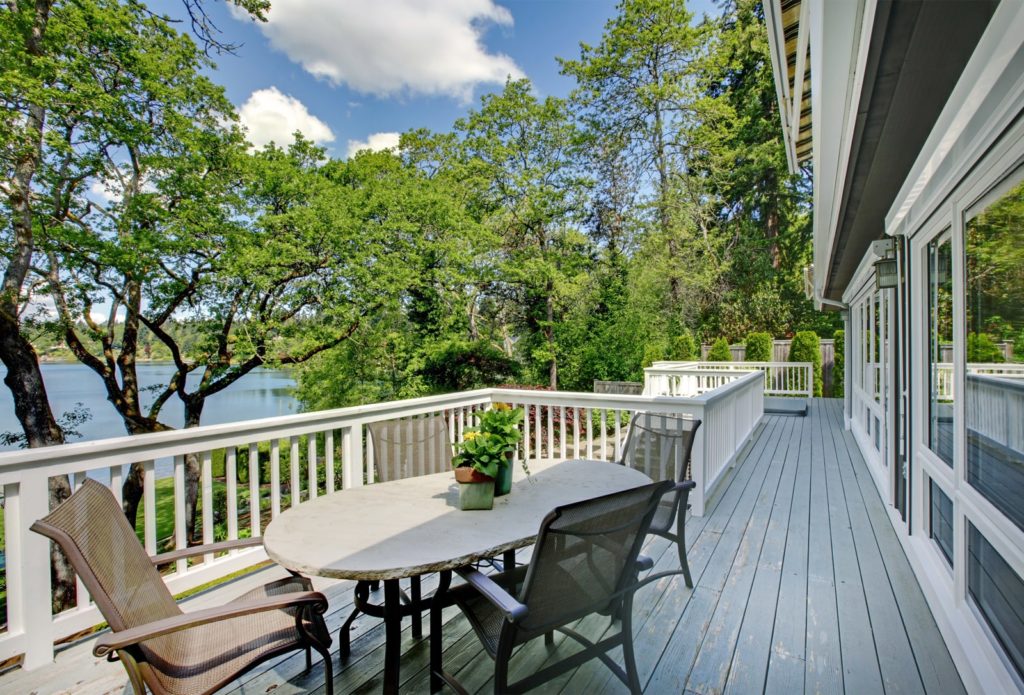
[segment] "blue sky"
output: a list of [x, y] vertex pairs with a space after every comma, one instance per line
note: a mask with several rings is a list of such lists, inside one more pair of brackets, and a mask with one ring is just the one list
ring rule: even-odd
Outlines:
[[[296, 128], [329, 149], [331, 156], [343, 157], [360, 144], [380, 147], [392, 145], [397, 133], [419, 127], [442, 131], [478, 104], [480, 95], [500, 89], [507, 74], [529, 77], [540, 95], [566, 96], [573, 82], [559, 74], [556, 57], [577, 58], [579, 42], [598, 43], [605, 22], [615, 13], [615, 0], [276, 0], [265, 24], [255, 23], [221, 3], [206, 3], [212, 17], [222, 30], [224, 41], [241, 45], [235, 55], [217, 56], [212, 78], [223, 87], [250, 131], [250, 139], [259, 145], [271, 139], [281, 144]], [[161, 0], [152, 6], [175, 17], [181, 16], [180, 0]], [[698, 14], [712, 9], [712, 0], [695, 0], [690, 6]]]

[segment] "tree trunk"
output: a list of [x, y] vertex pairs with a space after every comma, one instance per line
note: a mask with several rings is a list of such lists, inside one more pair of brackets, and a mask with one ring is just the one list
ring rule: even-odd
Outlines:
[[[201, 473], [201, 462], [198, 454], [188, 454], [185, 458], [185, 510], [186, 538], [189, 545], [203, 540], [196, 534], [196, 525], [198, 513], [198, 497]], [[196, 427], [200, 425], [202, 411], [205, 404], [205, 397], [196, 397], [185, 402], [185, 428]]]
[[[21, 332], [19, 311], [22, 291], [35, 253], [34, 216], [31, 204], [32, 182], [43, 155], [43, 135], [46, 117], [45, 106], [30, 101], [23, 114], [25, 141], [19, 151], [9, 185], [8, 203], [11, 211], [10, 224], [14, 233], [14, 243], [0, 289], [0, 359], [8, 369], [4, 381], [12, 393], [16, 414], [30, 449], [64, 443], [64, 434], [53, 415], [47, 396], [35, 350]], [[56, 544], [51, 543], [52, 608], [56, 613], [73, 605], [76, 589], [73, 571], [67, 559]], [[43, 57], [43, 43], [51, 5], [50, 0], [38, 0], [34, 3], [32, 24], [24, 39], [26, 55], [35, 60]], [[48, 481], [50, 507], [54, 508], [72, 494], [68, 476], [53, 476]], [[37, 66], [32, 62], [25, 66], [31, 70]]]

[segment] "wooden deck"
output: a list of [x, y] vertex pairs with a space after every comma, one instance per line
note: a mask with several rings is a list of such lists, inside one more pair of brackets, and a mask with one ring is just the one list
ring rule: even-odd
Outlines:
[[[767, 416], [704, 518], [688, 520], [687, 535], [695, 589], [687, 590], [680, 576], [654, 584], [639, 592], [634, 608], [634, 627], [641, 681], [648, 693], [812, 693], [825, 692], [872, 693], [963, 693], [962, 684], [851, 435], [842, 430], [840, 401], [816, 399], [805, 417]], [[17, 670], [0, 677], [0, 691], [26, 693], [119, 693], [129, 691], [122, 667], [91, 657], [91, 639], [61, 650], [54, 665], [28, 673]], [[363, 617], [355, 625], [352, 655], [342, 663], [334, 649], [337, 692], [379, 693], [383, 651], [383, 626], [376, 620]], [[462, 617], [451, 613], [445, 627], [445, 665], [471, 691], [490, 692], [492, 666]], [[323, 692], [323, 669], [318, 662], [310, 673], [303, 673], [304, 659], [299, 653], [248, 674], [225, 692], [241, 694]], [[600, 663], [591, 663], [541, 689], [546, 693], [597, 693], [625, 691]], [[407, 627], [403, 649], [403, 693], [428, 692], [427, 641], [413, 641]], [[574, 649], [557, 637], [553, 648], [536, 639], [513, 657], [513, 677]], [[350, 612], [352, 583], [320, 584], [332, 600], [329, 624], [335, 629]], [[245, 591], [249, 582], [270, 580], [280, 569], [269, 569], [190, 602], [197, 608]], [[659, 538], [648, 544], [647, 554], [657, 559], [656, 570], [675, 567], [675, 553]], [[576, 626], [581, 633], [597, 636], [610, 627], [606, 618], [592, 617]]]

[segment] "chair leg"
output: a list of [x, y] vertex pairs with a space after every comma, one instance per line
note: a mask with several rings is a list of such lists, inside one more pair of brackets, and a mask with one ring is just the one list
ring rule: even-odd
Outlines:
[[679, 541], [677, 541], [677, 548], [681, 567], [684, 577], [686, 586], [691, 589], [693, 588], [693, 583], [686, 555], [685, 542], [681, 536]]
[[553, 631], [547, 631], [544, 636], [544, 641], [546, 646], [551, 646], [554, 644]]
[[[323, 658], [325, 673], [325, 689], [327, 695], [333, 695], [333, 665], [329, 650], [315, 643], [313, 646]], [[307, 646], [307, 655], [310, 649]]]
[[628, 681], [627, 685], [633, 695], [639, 695], [641, 692], [633, 645], [632, 620], [632, 596], [628, 596], [623, 602], [621, 619], [622, 643], [625, 670]]

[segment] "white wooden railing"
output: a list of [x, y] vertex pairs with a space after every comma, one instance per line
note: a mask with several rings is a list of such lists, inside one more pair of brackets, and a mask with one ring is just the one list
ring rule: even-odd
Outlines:
[[970, 431], [983, 436], [992, 442], [1015, 452], [1018, 457], [1024, 450], [1024, 380], [1016, 374], [995, 376], [986, 374], [973, 373], [967, 375], [966, 381], [967, 401], [965, 411], [967, 415], [967, 426]]
[[[52, 661], [54, 641], [95, 625], [103, 619], [79, 582], [76, 607], [51, 616], [49, 541], [28, 528], [48, 512], [48, 479], [66, 474], [75, 486], [91, 476], [108, 484], [118, 500], [128, 465], [140, 461], [145, 470], [141, 508], [144, 546], [151, 555], [185, 547], [185, 457], [194, 456], [200, 461], [201, 545], [214, 543], [214, 515], [224, 518], [226, 539], [260, 535], [267, 520], [275, 518], [285, 509], [321, 495], [374, 482], [372, 441], [365, 435], [368, 422], [443, 414], [454, 442], [473, 421], [476, 413], [496, 402], [510, 403], [528, 410], [516, 459], [581, 458], [615, 460], [620, 456], [632, 413], [649, 412], [688, 416], [703, 420], [693, 449], [692, 472], [698, 487], [691, 496], [693, 515], [702, 515], [708, 499], [763, 415], [763, 373], [733, 373], [722, 387], [686, 398], [600, 394], [510, 389], [487, 389], [341, 409], [58, 446], [0, 454], [0, 478], [4, 499], [8, 622], [0, 635], [0, 661], [24, 653], [23, 667], [33, 668]], [[213, 557], [207, 554], [200, 563], [177, 562], [163, 578], [172, 592], [179, 593], [267, 559], [262, 548], [249, 548]], [[169, 465], [173, 483], [173, 502], [174, 532], [171, 540], [157, 536], [157, 473]], [[223, 500], [214, 495], [213, 461], [224, 459]], [[237, 463], [247, 458], [248, 484], [239, 481]], [[261, 467], [268, 467], [268, 481], [261, 484]]]
[[[967, 363], [967, 371], [968, 375], [981, 375], [996, 376], [1014, 379], [1024, 379], [1024, 364], [1018, 363]], [[952, 363], [934, 363], [933, 368], [934, 372], [936, 396], [940, 401], [952, 401], [954, 397], [954, 372]]]
[[721, 374], [740, 373], [758, 370], [765, 374], [764, 396], [790, 396], [813, 397], [813, 364], [803, 362], [680, 362], [660, 361], [653, 363], [651, 368], [645, 369], [645, 395], [689, 395], [702, 393], [706, 390], [720, 386], [732, 378]]

